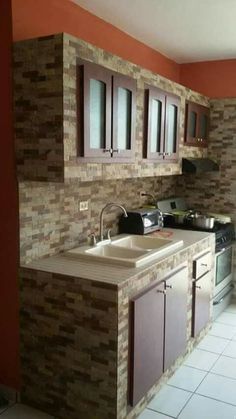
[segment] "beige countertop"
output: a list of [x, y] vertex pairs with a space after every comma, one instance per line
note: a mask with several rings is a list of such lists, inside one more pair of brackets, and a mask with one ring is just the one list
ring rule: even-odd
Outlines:
[[165, 228], [163, 230], [153, 233], [152, 236], [177, 240], [183, 240], [183, 246], [164, 255], [138, 268], [128, 267], [112, 264], [105, 264], [101, 262], [91, 262], [79, 259], [69, 255], [66, 255], [66, 252], [36, 260], [28, 264], [25, 264], [20, 267], [36, 270], [53, 273], [69, 276], [87, 279], [94, 280], [117, 285], [130, 278], [143, 272], [153, 266], [158, 265], [172, 256], [185, 250], [193, 245], [202, 241], [214, 235], [214, 233]]

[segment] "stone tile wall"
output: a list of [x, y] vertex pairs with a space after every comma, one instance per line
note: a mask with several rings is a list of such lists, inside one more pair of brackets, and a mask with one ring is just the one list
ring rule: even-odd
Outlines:
[[[141, 177], [180, 174], [181, 170], [180, 161], [176, 163], [148, 163], [142, 158], [144, 114], [144, 83], [156, 86], [181, 97], [180, 132], [180, 157], [189, 155], [200, 156], [207, 153], [206, 149], [202, 150], [198, 148], [183, 146], [185, 102], [186, 98], [209, 107], [209, 99], [180, 85], [111, 54], [88, 43], [66, 34], [59, 34], [47, 37], [17, 42], [14, 47], [14, 91], [16, 147], [19, 180], [29, 180], [62, 182], [66, 179], [76, 178], [82, 181], [89, 181], [120, 178]], [[78, 162], [77, 153], [77, 130], [80, 123], [77, 112], [77, 76], [76, 72], [78, 57], [93, 62], [137, 79], [137, 105], [136, 128], [135, 159], [133, 164], [105, 163], [84, 163]]]
[[[140, 198], [140, 191], [145, 191], [153, 194], [158, 198], [175, 195], [176, 176], [167, 177], [100, 181], [92, 182], [72, 182], [68, 184], [52, 183], [48, 184], [36, 182], [19, 183], [20, 217], [20, 234], [21, 262], [25, 263], [37, 258], [56, 253], [86, 242], [88, 235], [94, 232], [98, 235], [99, 229], [99, 213], [106, 203], [114, 201], [121, 203], [128, 209], [142, 206], [148, 202], [148, 198]], [[117, 233], [117, 224], [120, 211], [114, 208], [104, 215], [105, 229], [112, 228], [112, 234]], [[89, 200], [89, 210], [81, 212], [79, 210], [79, 201]]]

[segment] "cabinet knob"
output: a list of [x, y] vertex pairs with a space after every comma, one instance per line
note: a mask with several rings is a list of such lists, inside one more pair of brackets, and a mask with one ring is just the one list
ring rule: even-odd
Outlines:
[[201, 286], [196, 286], [198, 285], [194, 286], [199, 289], [203, 289], [202, 288]]
[[166, 285], [166, 288], [173, 289], [173, 286], [171, 285]]
[[201, 266], [207, 267], [208, 266], [207, 263], [201, 263]]
[[166, 295], [166, 290], [158, 290], [157, 288], [156, 292], [159, 293], [161, 293], [165, 295]]

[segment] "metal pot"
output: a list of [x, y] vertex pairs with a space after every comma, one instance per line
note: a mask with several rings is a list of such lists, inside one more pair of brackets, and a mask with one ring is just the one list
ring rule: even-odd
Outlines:
[[184, 224], [186, 216], [186, 211], [174, 211], [170, 213], [166, 212], [164, 212], [163, 215], [166, 216], [171, 217], [171, 220], [173, 220], [172, 224]]
[[198, 228], [207, 229], [213, 229], [215, 220], [215, 218], [207, 215], [195, 215], [192, 219], [192, 225]]

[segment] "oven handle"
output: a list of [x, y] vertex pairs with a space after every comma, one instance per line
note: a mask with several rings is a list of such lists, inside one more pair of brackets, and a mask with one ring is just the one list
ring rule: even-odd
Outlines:
[[213, 305], [218, 305], [223, 302], [223, 301], [227, 295], [231, 293], [233, 288], [234, 288], [234, 286], [232, 283], [230, 286], [230, 289], [225, 293], [221, 299], [217, 301], [213, 301]]

